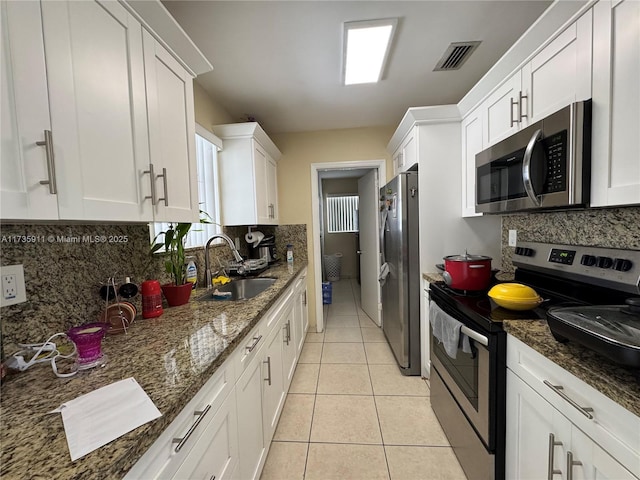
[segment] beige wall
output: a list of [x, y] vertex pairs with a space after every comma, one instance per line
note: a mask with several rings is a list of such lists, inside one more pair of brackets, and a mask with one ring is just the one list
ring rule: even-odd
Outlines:
[[220, 105], [212, 99], [204, 89], [195, 81], [193, 82], [194, 92], [195, 121], [208, 130], [212, 131], [212, 125], [224, 124], [229, 123], [234, 123], [235, 119]]
[[[396, 127], [374, 127], [366, 128], [279, 134], [271, 134], [270, 137], [282, 152], [282, 156], [278, 163], [278, 195], [280, 224], [307, 224], [307, 253], [309, 259], [313, 259], [313, 239], [317, 234], [312, 227], [311, 178], [311, 164], [318, 163], [348, 161], [387, 160], [387, 179], [392, 177], [391, 157], [385, 149]], [[315, 267], [311, 261], [308, 268], [309, 306], [310, 323], [315, 329]]]

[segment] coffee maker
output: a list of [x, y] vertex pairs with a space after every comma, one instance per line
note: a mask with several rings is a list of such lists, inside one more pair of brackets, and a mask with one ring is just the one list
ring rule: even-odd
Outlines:
[[276, 252], [275, 240], [275, 236], [265, 236], [261, 241], [254, 245], [253, 243], [249, 244], [249, 258], [254, 259], [266, 258], [269, 264], [273, 264], [278, 260]]

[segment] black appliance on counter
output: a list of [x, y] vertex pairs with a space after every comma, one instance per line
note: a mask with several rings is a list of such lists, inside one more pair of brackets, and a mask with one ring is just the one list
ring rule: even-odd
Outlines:
[[265, 236], [257, 245], [249, 244], [249, 255], [250, 259], [260, 259], [265, 258], [269, 264], [273, 264], [278, 260], [276, 251], [276, 247], [275, 236], [271, 235], [272, 236]]
[[[444, 346], [431, 336], [431, 405], [450, 442], [457, 457], [469, 480], [505, 479], [506, 365], [506, 334], [501, 323], [505, 320], [527, 321], [550, 318], [554, 311], [574, 310], [579, 314], [591, 305], [624, 305], [629, 298], [640, 296], [640, 251], [526, 242], [517, 244], [512, 261], [516, 267], [514, 282], [525, 284], [535, 289], [544, 300], [537, 308], [527, 311], [512, 311], [498, 306], [483, 292], [454, 292], [441, 281], [430, 284], [430, 316], [446, 315], [462, 323], [460, 331], [469, 338], [467, 349], [461, 341], [455, 360], [445, 352]], [[604, 355], [603, 362], [629, 357], [629, 348], [640, 356], [640, 341], [635, 345], [621, 345], [610, 338], [603, 338], [602, 331], [598, 331], [584, 340], [586, 333], [563, 325], [559, 332], [553, 332], [553, 322], [549, 321], [552, 332], [559, 341], [575, 341]], [[635, 300], [631, 300], [631, 308], [629, 313], [634, 314]], [[608, 327], [614, 329], [619, 327], [608, 323]], [[626, 349], [622, 355], [619, 349]]]

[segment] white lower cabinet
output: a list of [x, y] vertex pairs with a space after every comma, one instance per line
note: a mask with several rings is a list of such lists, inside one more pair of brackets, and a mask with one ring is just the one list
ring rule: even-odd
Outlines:
[[294, 340], [296, 345], [297, 355], [298, 357], [303, 347], [308, 327], [308, 312], [307, 289], [306, 276], [307, 272], [306, 268], [301, 274], [296, 286], [295, 295], [294, 315], [295, 333]]
[[288, 320], [284, 314], [276, 323], [273, 329], [267, 338], [262, 358], [263, 392], [262, 399], [263, 421], [263, 432], [265, 445], [268, 445], [275, 432], [280, 414], [284, 403], [287, 391], [284, 386], [283, 365], [283, 356], [284, 330], [283, 326]]
[[201, 438], [190, 450], [179, 469], [172, 478], [176, 480], [230, 480], [234, 478], [238, 465], [238, 433], [235, 388], [202, 431]]
[[264, 439], [262, 397], [263, 384], [262, 353], [263, 348], [262, 347], [248, 364], [243, 374], [237, 382], [236, 387], [238, 423], [239, 457], [239, 478], [246, 480], [259, 478], [266, 457], [268, 444]]
[[274, 305], [253, 328], [227, 359], [127, 474], [124, 480], [153, 479], [190, 479], [216, 480], [229, 479], [256, 480], [260, 477], [298, 359], [296, 311], [300, 303], [300, 290], [306, 291], [306, 268], [280, 296]]
[[626, 480], [637, 479], [640, 474], [640, 419], [513, 337], [508, 335], [507, 349], [506, 478], [523, 480], [532, 479], [605, 479]]

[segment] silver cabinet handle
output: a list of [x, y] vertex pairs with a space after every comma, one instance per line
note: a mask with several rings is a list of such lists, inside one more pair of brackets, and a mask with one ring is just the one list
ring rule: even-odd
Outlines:
[[37, 141], [36, 146], [44, 146], [45, 148], [47, 162], [48, 180], [41, 180], [39, 183], [43, 185], [49, 185], [50, 194], [57, 195], [57, 186], [55, 168], [55, 160], [53, 147], [52, 132], [49, 130], [44, 130], [44, 141]]
[[547, 480], [553, 480], [553, 475], [562, 473], [562, 471], [558, 469], [553, 469], [554, 461], [554, 450], [555, 446], [561, 446], [563, 442], [555, 441], [554, 433], [549, 433], [549, 443], [548, 450], [549, 448], [548, 457], [548, 473]]
[[567, 453], [567, 480], [573, 480], [573, 466], [581, 466], [583, 462], [573, 460], [573, 453], [569, 450]]
[[518, 113], [518, 122], [519, 122], [523, 119], [527, 119], [527, 114], [526, 109], [524, 115], [522, 106], [523, 104], [523, 100], [525, 99], [529, 100], [527, 95], [523, 95], [522, 91], [519, 92]]
[[288, 346], [291, 339], [291, 324], [290, 319], [287, 323], [287, 344]]
[[253, 337], [253, 341], [251, 345], [244, 346], [247, 351], [246, 353], [248, 353], [252, 352], [260, 341], [262, 337], [262, 335], [257, 336], [259, 337]]
[[162, 168], [163, 173], [161, 175], [157, 175], [156, 178], [163, 178], [164, 193], [164, 197], [160, 198], [157, 199], [158, 202], [164, 201], [166, 207], [167, 206], [169, 205], [168, 200], [168, 196], [167, 177], [167, 173], [166, 168]]
[[265, 364], [267, 364], [268, 372], [268, 378], [267, 378], [263, 380], [267, 381], [269, 386], [271, 386], [272, 382], [271, 373], [271, 364], [270, 357], [267, 357], [267, 360], [262, 362]]
[[144, 200], [148, 199], [151, 199], [151, 202], [154, 207], [156, 204], [156, 197], [155, 178], [154, 167], [152, 163], [150, 163], [149, 166], [149, 170], [147, 170], [143, 171], [143, 174], [149, 174], [150, 176], [151, 195], [149, 196], [145, 196]]
[[542, 136], [542, 130], [538, 128], [532, 136], [528, 143], [523, 157], [522, 172], [522, 177], [525, 190], [528, 196], [536, 206], [540, 206], [540, 200], [536, 194], [535, 190], [534, 190], [531, 178], [531, 160], [536, 143]]
[[562, 398], [574, 407], [581, 413], [589, 419], [593, 419], [593, 415], [589, 412], [595, 411], [590, 407], [585, 407], [581, 406], [562, 391], [564, 387], [560, 385], [552, 385], [548, 380], [543, 380], [543, 383], [549, 387]]
[[307, 303], [307, 292], [306, 289], [303, 293], [304, 296], [303, 303], [306, 307]]
[[212, 405], [207, 405], [204, 410], [200, 411], [195, 411], [194, 415], [198, 416], [197, 420], [193, 423], [189, 429], [184, 437], [180, 438], [173, 438], [172, 443], [179, 443], [174, 449], [176, 453], [180, 451], [188, 439], [198, 426], [204, 418], [209, 411]]
[[510, 102], [510, 127], [512, 127], [517, 123], [519, 122], [518, 117], [514, 118], [514, 107], [516, 107], [516, 112], [518, 108], [518, 101], [511, 97]]

